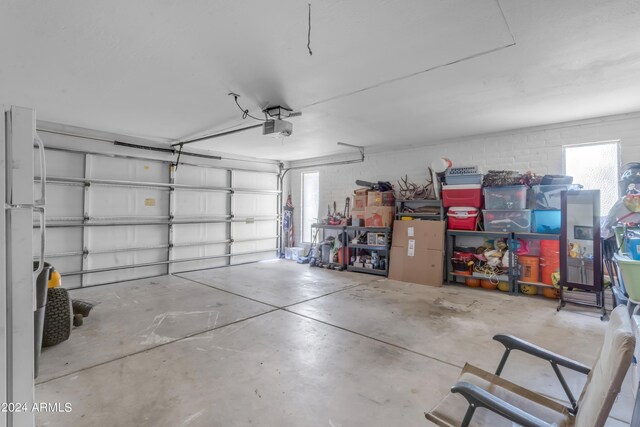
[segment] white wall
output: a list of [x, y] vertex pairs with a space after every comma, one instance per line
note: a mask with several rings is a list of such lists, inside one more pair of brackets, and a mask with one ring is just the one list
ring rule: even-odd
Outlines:
[[[567, 145], [620, 139], [622, 164], [640, 160], [640, 113], [629, 114], [518, 130], [496, 134], [476, 136], [453, 140], [448, 140], [436, 145], [413, 148], [405, 148], [392, 151], [366, 152], [365, 162], [340, 166], [313, 167], [291, 171], [290, 188], [297, 214], [295, 219], [296, 241], [300, 240], [300, 219], [301, 172], [316, 170], [320, 171], [320, 217], [326, 213], [326, 206], [335, 200], [338, 204], [338, 210], [342, 210], [346, 197], [353, 194], [356, 179], [371, 181], [391, 181], [397, 188], [397, 180], [407, 175], [412, 182], [425, 183], [427, 167], [433, 160], [445, 156], [458, 166], [478, 165], [484, 173], [490, 169], [510, 169], [525, 172], [530, 170], [538, 174], [562, 174], [562, 146]], [[333, 157], [332, 159], [318, 159], [313, 163], [341, 160]], [[293, 162], [291, 166], [303, 166], [313, 162]], [[351, 159], [358, 158], [359, 154], [355, 150]]]

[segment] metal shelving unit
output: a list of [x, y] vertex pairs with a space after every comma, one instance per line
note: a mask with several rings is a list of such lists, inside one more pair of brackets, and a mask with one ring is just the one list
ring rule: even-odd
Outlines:
[[452, 257], [456, 237], [484, 237], [503, 238], [507, 240], [510, 255], [508, 271], [506, 275], [499, 276], [499, 279], [510, 283], [510, 294], [521, 294], [519, 287], [521, 284], [547, 288], [553, 288], [553, 286], [540, 282], [532, 282], [520, 280], [520, 273], [518, 267], [518, 259], [516, 247], [516, 243], [518, 239], [527, 240], [559, 240], [560, 236], [555, 234], [497, 232], [477, 231], [447, 230], [447, 254], [446, 258], [447, 284], [451, 284], [451, 277], [469, 277], [469, 276], [453, 273], [451, 269], [450, 261]]
[[[498, 238], [502, 238], [506, 239], [507, 244], [510, 249], [510, 254], [514, 252], [511, 250], [514, 246], [513, 233], [507, 232], [470, 231], [460, 230], [447, 230], [446, 234], [447, 238], [445, 263], [446, 281], [448, 285], [452, 284], [452, 278], [459, 277], [478, 277], [476, 276], [471, 276], [454, 273], [451, 268], [451, 260], [457, 237], [475, 237], [482, 238], [487, 237]], [[514, 279], [516, 271], [514, 258], [510, 255], [509, 259], [509, 266], [506, 275], [497, 276], [509, 282], [510, 294], [516, 294]]]
[[[315, 228], [322, 231], [322, 239], [319, 239], [316, 245], [321, 241], [325, 240], [326, 231], [328, 230], [333, 231], [342, 236], [341, 239], [344, 245], [348, 237], [346, 232], [347, 226], [343, 225], [334, 225], [315, 223], [311, 225], [311, 229]], [[342, 262], [342, 267], [346, 268], [348, 263], [344, 256]], [[311, 235], [314, 235], [313, 231]], [[338, 264], [336, 263], [330, 263], [333, 264]]]
[[[442, 203], [442, 200], [426, 200], [396, 200], [395, 204], [396, 208], [395, 219], [398, 220], [402, 217], [410, 217], [417, 219], [438, 220], [443, 221], [445, 218], [445, 210]], [[413, 208], [428, 207], [438, 208], [440, 213], [416, 213], [406, 212], [407, 207]]]
[[[383, 253], [385, 260], [385, 269], [373, 269], [356, 267], [349, 264], [347, 259], [347, 270], [351, 271], [378, 275], [386, 277], [388, 276], [389, 268], [389, 257], [391, 238], [391, 227], [371, 227], [349, 226], [346, 229], [348, 254], [352, 249], [356, 255], [359, 251], [374, 251]], [[356, 244], [351, 243], [351, 239], [359, 232], [385, 233], [385, 245], [380, 245]]]
[[[528, 233], [515, 232], [513, 235], [514, 248], [518, 239], [527, 240], [559, 240], [560, 236], [556, 234]], [[514, 282], [514, 293], [521, 293], [519, 289], [519, 284], [530, 285], [545, 288], [553, 288], [553, 285], [546, 284], [541, 282], [529, 282], [520, 280], [520, 273], [519, 268], [515, 268], [513, 280]], [[518, 258], [517, 251], [513, 250], [513, 265], [518, 266]]]

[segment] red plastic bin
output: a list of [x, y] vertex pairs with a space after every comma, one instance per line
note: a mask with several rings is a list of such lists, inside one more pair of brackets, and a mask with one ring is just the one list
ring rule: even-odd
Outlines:
[[448, 211], [448, 228], [454, 230], [468, 230], [472, 231], [476, 230], [476, 227], [479, 210], [474, 207], [450, 207]]
[[481, 184], [469, 184], [465, 185], [447, 185], [443, 186], [442, 191], [443, 207], [458, 207], [462, 206], [467, 207], [475, 207], [479, 208], [482, 207], [482, 188]]

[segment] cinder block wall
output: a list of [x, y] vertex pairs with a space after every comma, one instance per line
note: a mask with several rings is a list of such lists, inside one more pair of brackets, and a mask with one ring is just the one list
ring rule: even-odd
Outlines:
[[[301, 227], [301, 173], [308, 171], [320, 171], [320, 217], [326, 214], [327, 205], [335, 200], [339, 211], [343, 209], [346, 196], [352, 195], [356, 179], [371, 181], [385, 180], [397, 185], [398, 178], [408, 175], [410, 181], [424, 184], [428, 167], [433, 160], [442, 157], [450, 158], [456, 166], [478, 165], [483, 172], [492, 169], [511, 169], [523, 172], [530, 170], [540, 174], [562, 174], [562, 153], [564, 145], [579, 144], [620, 139], [622, 164], [633, 161], [640, 161], [640, 112], [517, 130], [495, 134], [476, 136], [444, 141], [438, 144], [414, 148], [408, 147], [391, 151], [365, 152], [365, 162], [338, 166], [312, 167], [291, 171], [289, 188], [296, 209], [295, 216], [296, 242], [300, 243]], [[293, 162], [291, 166], [302, 166], [310, 164], [359, 158], [356, 150], [351, 154], [337, 157], [298, 162]]]

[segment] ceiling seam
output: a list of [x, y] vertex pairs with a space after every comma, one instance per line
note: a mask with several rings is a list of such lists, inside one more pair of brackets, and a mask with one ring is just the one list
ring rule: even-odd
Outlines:
[[300, 108], [301, 111], [307, 108], [325, 103], [357, 94], [373, 89], [404, 80], [442, 68], [480, 57], [503, 50], [516, 45], [515, 41], [504, 45], [494, 48], [476, 53], [462, 58], [422, 70], [406, 75], [394, 78], [363, 88], [353, 91], [338, 95], [311, 103]]
[[513, 43], [515, 44], [516, 42], [515, 38], [509, 25], [499, 0], [496, 0], [496, 3], [499, 10], [503, 19], [505, 25], [509, 34], [511, 37]]

